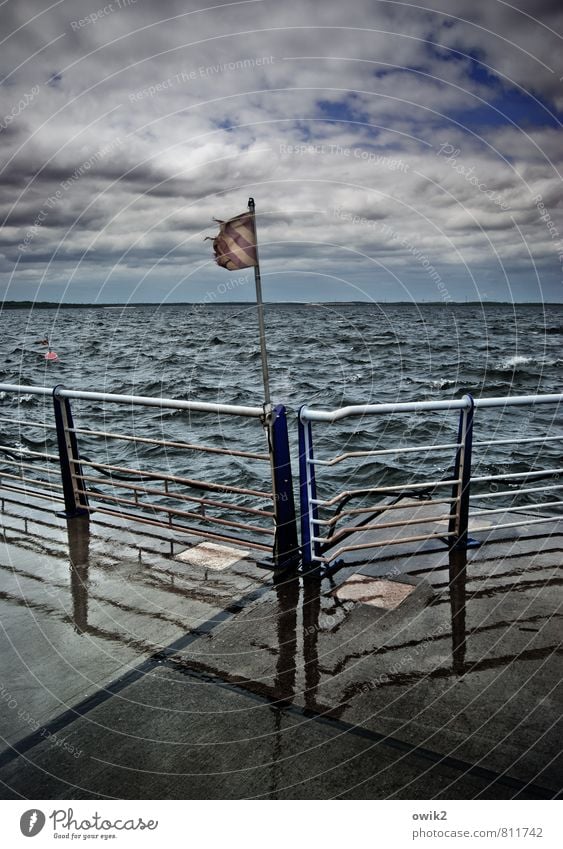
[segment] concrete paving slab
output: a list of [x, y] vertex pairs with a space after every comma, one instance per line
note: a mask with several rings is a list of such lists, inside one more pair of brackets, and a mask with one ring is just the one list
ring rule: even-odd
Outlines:
[[334, 596], [340, 600], [368, 604], [372, 606], [387, 609], [395, 609], [415, 590], [414, 586], [405, 583], [374, 579], [362, 574], [349, 578], [334, 591]]
[[175, 559], [188, 564], [198, 566], [202, 568], [221, 571], [230, 567], [239, 562], [250, 554], [250, 551], [217, 544], [208, 542], [198, 544], [183, 551], [176, 555]]

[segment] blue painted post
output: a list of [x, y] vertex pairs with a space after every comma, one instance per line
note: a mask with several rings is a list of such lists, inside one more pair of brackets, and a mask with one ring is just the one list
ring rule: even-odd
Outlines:
[[300, 557], [290, 455], [286, 411], [284, 405], [277, 405], [272, 411], [269, 423], [270, 452], [272, 465], [275, 526], [275, 534], [273, 556], [276, 569], [285, 571], [298, 566]]
[[454, 478], [460, 482], [454, 485], [452, 491], [452, 498], [456, 499], [451, 508], [449, 526], [449, 531], [455, 534], [453, 538], [449, 537], [450, 547], [456, 549], [468, 547], [468, 529], [472, 455], [472, 443], [474, 412], [474, 398], [469, 394], [464, 397], [469, 401], [468, 406], [461, 411], [458, 430], [458, 440], [459, 446], [457, 450], [454, 471]]
[[60, 384], [53, 388], [54, 411], [65, 508], [59, 515], [63, 516], [69, 519], [80, 516], [89, 515], [87, 496], [78, 490], [85, 490], [85, 485], [82, 474], [76, 436], [73, 430], [74, 426], [69, 399], [61, 398], [59, 394], [64, 385]]
[[314, 458], [313, 449], [312, 427], [310, 421], [303, 421], [301, 417], [301, 406], [298, 418], [299, 434], [300, 495], [301, 525], [302, 559], [304, 573], [316, 571], [318, 566], [312, 558], [319, 554], [319, 544], [312, 540], [316, 533], [316, 527], [313, 522], [318, 518], [317, 506], [311, 502], [317, 497], [316, 489], [315, 470], [314, 464], [307, 462]]

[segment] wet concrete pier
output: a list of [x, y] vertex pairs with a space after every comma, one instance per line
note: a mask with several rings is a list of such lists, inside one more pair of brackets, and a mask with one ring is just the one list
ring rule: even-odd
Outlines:
[[1, 732], [0, 777], [3, 798], [414, 798], [554, 798], [561, 789], [561, 523], [495, 530], [496, 515], [478, 547], [454, 556], [438, 543], [365, 549], [328, 580], [289, 578], [275, 582], [244, 550], [235, 550], [223, 569], [219, 552], [199, 547], [201, 541], [93, 514], [91, 521], [58, 519], [50, 502], [8, 496], [3, 503], [0, 545]]

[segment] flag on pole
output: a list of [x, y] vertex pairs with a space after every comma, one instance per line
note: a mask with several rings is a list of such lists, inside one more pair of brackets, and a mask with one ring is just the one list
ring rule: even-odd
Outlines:
[[220, 226], [219, 234], [213, 239], [213, 247], [217, 264], [229, 270], [235, 270], [253, 267], [254, 271], [260, 340], [265, 406], [270, 407], [269, 373], [268, 368], [265, 330], [260, 271], [258, 257], [256, 232], [255, 205], [253, 197], [248, 200], [248, 211], [226, 221], [214, 219]]
[[235, 270], [257, 266], [256, 235], [253, 212], [246, 212], [226, 221], [214, 219], [220, 226], [219, 234], [213, 239], [213, 247], [217, 264], [229, 270]]

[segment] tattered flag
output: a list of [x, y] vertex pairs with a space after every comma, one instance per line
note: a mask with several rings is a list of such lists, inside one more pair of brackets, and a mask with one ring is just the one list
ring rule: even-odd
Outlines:
[[226, 221], [215, 219], [220, 226], [219, 234], [213, 239], [213, 247], [217, 264], [229, 270], [235, 270], [257, 266], [256, 238], [253, 213], [246, 212]]

